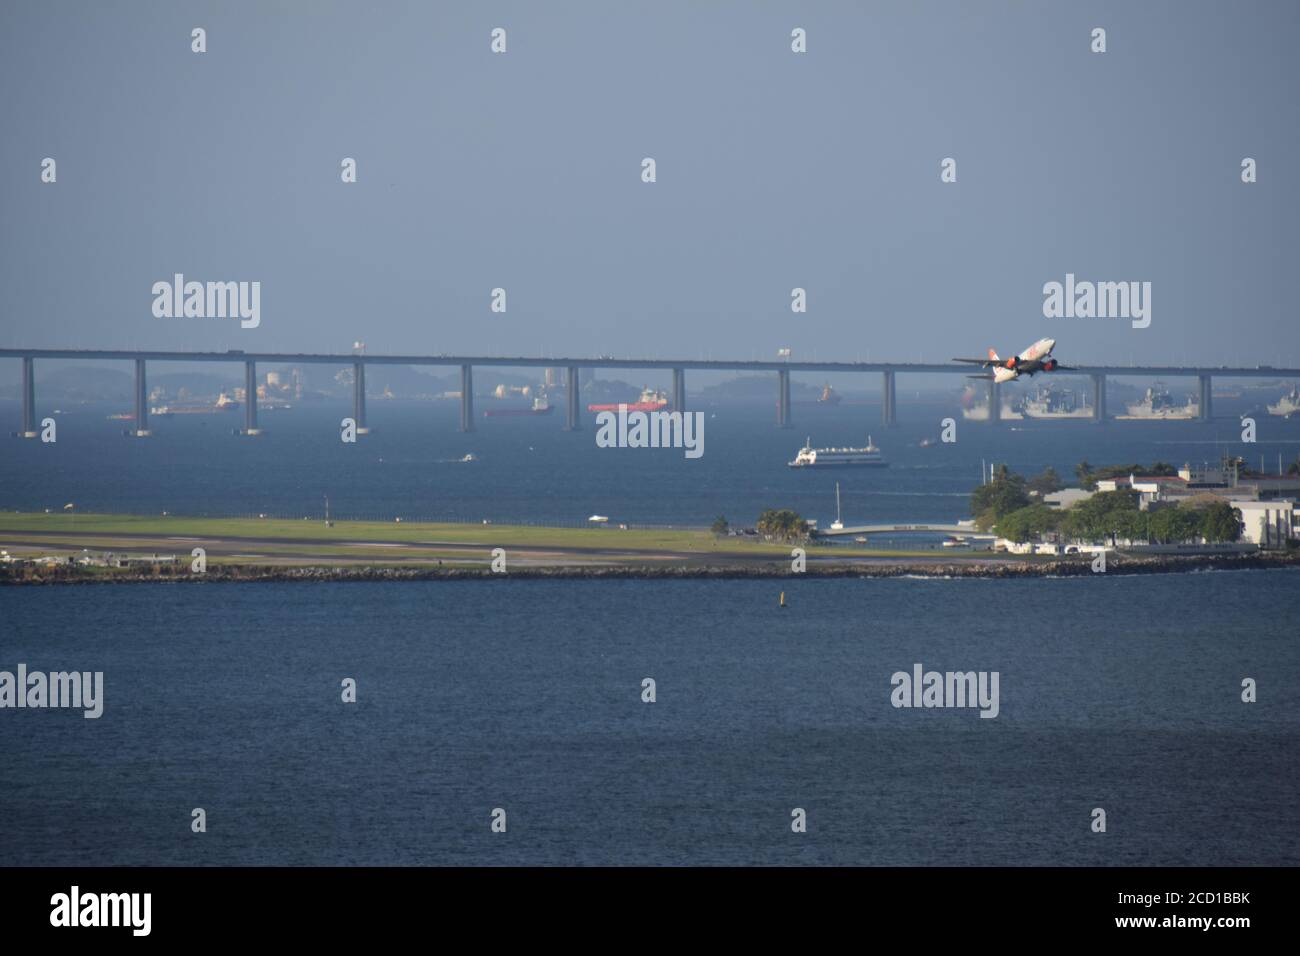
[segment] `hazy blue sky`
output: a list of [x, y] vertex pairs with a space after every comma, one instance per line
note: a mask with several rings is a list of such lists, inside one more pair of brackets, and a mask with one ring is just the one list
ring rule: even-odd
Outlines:
[[[1015, 349], [1050, 333], [1063, 360], [1300, 364], [1295, 298], [1300, 184], [1290, 166], [1300, 154], [1296, 42], [1300, 5], [1289, 2], [679, 2], [361, 3], [5, 2], [0, 10], [3, 345], [344, 351], [358, 336], [374, 351], [768, 357], [787, 345], [800, 357], [910, 360]], [[234, 320], [154, 319], [150, 286], [178, 271], [195, 280], [260, 280], [261, 327], [243, 331]], [[1082, 279], [1153, 282], [1153, 324], [1139, 331], [1123, 320], [1043, 318], [1041, 286], [1070, 272]], [[359, 183], [340, 183], [341, 158], [358, 160]], [[507, 288], [508, 313], [489, 312], [489, 291]], [[790, 312], [793, 286], [808, 289], [808, 314]], [[1239, 181], [1245, 156], [1259, 161], [1259, 183]], [[190, 30], [207, 28], [208, 53], [191, 53]], [[508, 30], [508, 53], [489, 51], [491, 29]], [[958, 182], [940, 183], [939, 161], [957, 159]], [[40, 161], [57, 159], [58, 183], [41, 184]], [[1107, 53], [1090, 53], [1090, 30], [1107, 29]], [[790, 52], [792, 28], [807, 29], [808, 53]], [[642, 184], [640, 161], [655, 157], [659, 182]]]

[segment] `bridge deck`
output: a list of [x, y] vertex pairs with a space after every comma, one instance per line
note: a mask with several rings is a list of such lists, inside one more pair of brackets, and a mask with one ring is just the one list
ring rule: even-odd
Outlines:
[[995, 535], [977, 531], [968, 525], [950, 524], [878, 524], [857, 526], [834, 530], [828, 529], [818, 529], [817, 536], [821, 537], [876, 534], [903, 533], [920, 533], [929, 532], [964, 535], [968, 537], [993, 539]]
[[[587, 358], [462, 355], [390, 355], [339, 353], [285, 353], [230, 351], [221, 352], [133, 350], [0, 348], [0, 357], [54, 359], [138, 360], [184, 362], [239, 362], [353, 365], [357, 363], [447, 366], [692, 369], [751, 371], [873, 372], [972, 374], [971, 366], [945, 363], [821, 362], [773, 360], [643, 359], [608, 357]], [[1300, 377], [1300, 369], [1267, 367], [1111, 366], [1077, 366], [1067, 374], [1171, 377], [1184, 376], [1272, 377]]]

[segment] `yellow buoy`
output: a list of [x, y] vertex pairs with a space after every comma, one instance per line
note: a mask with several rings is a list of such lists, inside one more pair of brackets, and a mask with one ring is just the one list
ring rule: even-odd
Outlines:
[[782, 608], [786, 608], [785, 595], [783, 590], [780, 594], [780, 601], [779, 606]]

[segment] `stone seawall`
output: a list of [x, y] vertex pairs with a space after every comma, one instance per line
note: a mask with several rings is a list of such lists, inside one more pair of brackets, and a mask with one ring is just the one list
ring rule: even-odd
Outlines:
[[[412, 581], [522, 578], [537, 579], [744, 579], [810, 577], [903, 577], [1016, 579], [1030, 577], [1070, 577], [1094, 575], [1090, 559], [930, 561], [885, 559], [828, 563], [810, 562], [805, 572], [794, 574], [786, 561], [763, 564], [682, 564], [522, 567], [498, 575], [486, 568], [331, 566], [276, 567], [261, 565], [210, 565], [205, 574], [191, 573], [186, 566], [162, 566], [145, 570], [94, 572], [66, 566], [32, 567], [0, 567], [0, 585], [56, 585], [138, 583], [179, 583], [342, 581]], [[1300, 552], [1263, 552], [1245, 555], [1210, 555], [1108, 556], [1105, 575], [1124, 575], [1300, 567]]]

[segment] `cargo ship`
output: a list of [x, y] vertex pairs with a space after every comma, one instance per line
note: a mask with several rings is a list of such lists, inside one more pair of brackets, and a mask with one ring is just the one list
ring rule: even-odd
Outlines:
[[[640, 411], [644, 412], [662, 410], [669, 405], [667, 397], [661, 390], [644, 388], [638, 401], [630, 403], [621, 403], [628, 411]], [[588, 404], [588, 411], [594, 412], [611, 411], [616, 412], [621, 408], [619, 403]]]
[[[977, 400], [975, 390], [969, 387], [963, 392], [962, 401], [962, 414], [964, 419], [970, 421], [987, 421], [989, 417], [989, 405], [987, 400]], [[1013, 404], [1010, 400], [1005, 398], [1001, 400], [1000, 420], [1018, 420], [1023, 419], [1023, 415]]]
[[839, 404], [841, 400], [841, 396], [835, 392], [833, 388], [830, 384], [826, 384], [821, 395], [818, 399], [818, 403], [833, 405]]
[[1267, 405], [1268, 414], [1288, 418], [1300, 411], [1300, 389], [1293, 385], [1289, 393], [1282, 396], [1276, 404]]
[[1020, 410], [1024, 417], [1034, 419], [1087, 419], [1093, 416], [1093, 409], [1083, 401], [1079, 393], [1073, 391], [1058, 389], [1051, 386], [1042, 386], [1022, 403]]
[[[190, 403], [175, 405], [162, 405], [150, 407], [150, 417], [170, 418], [176, 415], [195, 414], [214, 414], [219, 412], [236, 410], [241, 407], [241, 403], [231, 398], [223, 391], [214, 404], [200, 404]], [[264, 403], [263, 410], [270, 410], [272, 406]], [[286, 404], [278, 407], [291, 407]], [[132, 414], [127, 418], [135, 418]]]
[[539, 397], [534, 399], [531, 407], [523, 408], [489, 409], [483, 412], [484, 417], [507, 417], [543, 415], [550, 414], [553, 410], [546, 397]]
[[1195, 397], [1188, 397], [1183, 405], [1176, 404], [1168, 391], [1162, 384], [1157, 382], [1147, 389], [1142, 401], [1126, 404], [1127, 414], [1116, 416], [1120, 420], [1191, 420], [1199, 416], [1199, 403]]
[[817, 449], [811, 448], [811, 439], [807, 438], [804, 447], [800, 449], [795, 459], [787, 463], [790, 468], [857, 467], [886, 467], [887, 463], [869, 435], [867, 446], [861, 448], [835, 447]]

